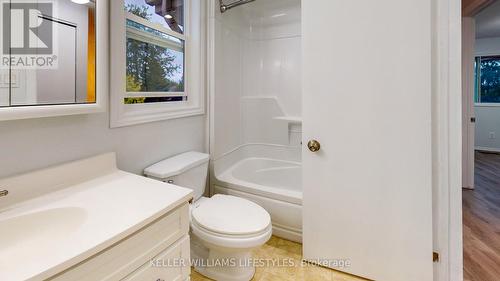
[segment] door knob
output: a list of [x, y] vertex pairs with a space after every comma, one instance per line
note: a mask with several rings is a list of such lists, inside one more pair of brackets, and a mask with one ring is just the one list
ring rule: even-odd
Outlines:
[[308, 147], [311, 152], [315, 152], [319, 151], [321, 147], [320, 143], [316, 140], [310, 140], [307, 145]]

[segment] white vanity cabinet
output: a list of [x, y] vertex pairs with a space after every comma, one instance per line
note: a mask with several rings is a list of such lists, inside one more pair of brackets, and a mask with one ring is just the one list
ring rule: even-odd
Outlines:
[[154, 281], [189, 280], [190, 271], [189, 222], [189, 202], [193, 196], [192, 190], [154, 180], [117, 169], [115, 153], [109, 153], [5, 179], [0, 179], [0, 186], [10, 192], [0, 203], [0, 239], [7, 244], [0, 244], [0, 281], [90, 281], [149, 280]]
[[[187, 280], [190, 272], [189, 262], [189, 237], [185, 236], [154, 259], [155, 261], [159, 261], [158, 265], [165, 264], [164, 266], [155, 266], [150, 263], [144, 265], [125, 278], [124, 281], [133, 281], [156, 280], [166, 281], [169, 280]], [[186, 261], [182, 265], [176, 266], [175, 263], [180, 260]], [[168, 265], [169, 261], [173, 264]]]
[[124, 280], [128, 281], [161, 280], [167, 281], [174, 280], [188, 280], [190, 273], [189, 261], [190, 257], [189, 238], [188, 234], [189, 230], [189, 207], [187, 201], [177, 208], [124, 239], [83, 262], [48, 280], [53, 281], [97, 281]]

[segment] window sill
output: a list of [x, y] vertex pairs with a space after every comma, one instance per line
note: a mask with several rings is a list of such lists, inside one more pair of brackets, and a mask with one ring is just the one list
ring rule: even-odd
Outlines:
[[161, 111], [156, 111], [150, 109], [148, 104], [144, 104], [143, 106], [135, 104], [136, 109], [142, 108], [145, 110], [128, 110], [118, 115], [111, 115], [110, 126], [112, 128], [116, 128], [141, 124], [160, 121], [189, 117], [193, 116], [204, 115], [206, 111], [201, 107], [179, 106], [178, 108]]
[[500, 107], [500, 103], [475, 103], [474, 106], [477, 107]]

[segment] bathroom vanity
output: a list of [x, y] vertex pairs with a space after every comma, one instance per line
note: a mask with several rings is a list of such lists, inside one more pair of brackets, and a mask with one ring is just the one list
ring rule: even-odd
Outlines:
[[0, 187], [10, 192], [0, 200], [0, 281], [30, 280], [188, 280], [190, 272], [189, 259], [189, 201], [192, 197], [191, 190], [117, 170], [115, 156], [111, 153], [27, 174], [0, 180]]

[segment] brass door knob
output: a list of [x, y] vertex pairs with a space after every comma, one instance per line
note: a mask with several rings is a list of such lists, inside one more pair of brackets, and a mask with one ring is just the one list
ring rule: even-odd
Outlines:
[[311, 152], [315, 152], [319, 151], [321, 147], [320, 143], [316, 140], [310, 140], [307, 145], [308, 147]]

